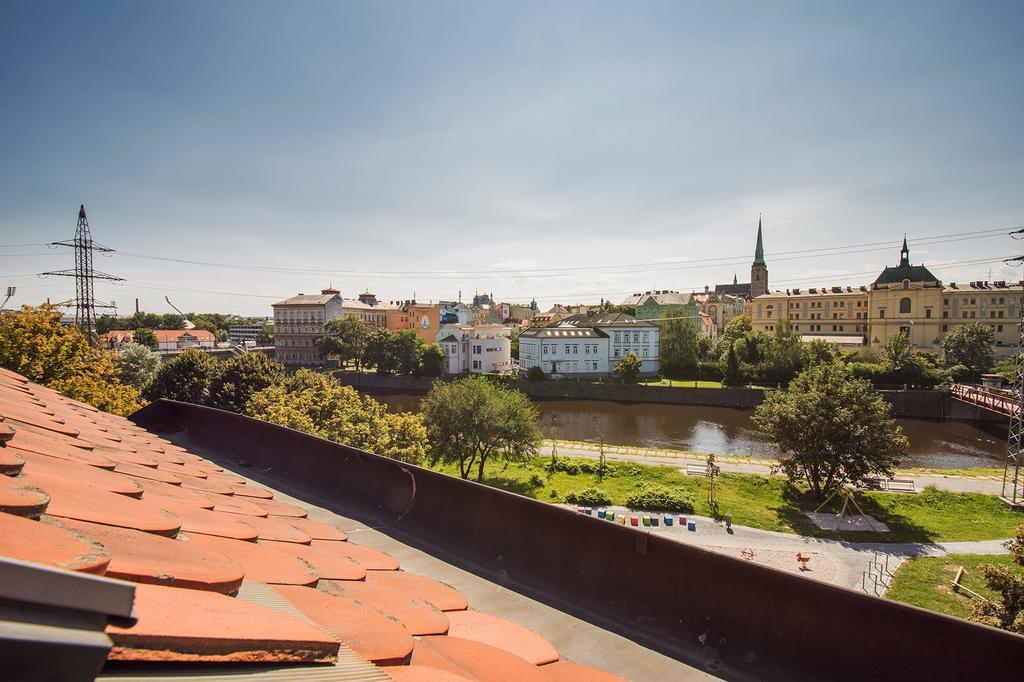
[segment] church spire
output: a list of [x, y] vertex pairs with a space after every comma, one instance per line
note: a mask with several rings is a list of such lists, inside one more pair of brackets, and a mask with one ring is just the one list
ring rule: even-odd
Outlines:
[[903, 244], [900, 253], [901, 257], [900, 262], [901, 267], [909, 266], [909, 250], [907, 242], [906, 235], [904, 236]]
[[757, 237], [754, 261], [753, 265], [765, 265], [762, 232], [762, 222], [760, 214], [759, 219]]

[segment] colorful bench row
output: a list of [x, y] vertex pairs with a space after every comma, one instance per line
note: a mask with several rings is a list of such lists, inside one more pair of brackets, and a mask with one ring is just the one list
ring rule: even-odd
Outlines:
[[[676, 518], [669, 514], [665, 514], [661, 517], [654, 515], [645, 515], [641, 517], [634, 515], [628, 515], [629, 525], [634, 526], [658, 527], [663, 522], [665, 526], [673, 526]], [[608, 510], [604, 508], [597, 508], [596, 517], [626, 525], [627, 515]], [[696, 521], [688, 518], [684, 515], [678, 515], [678, 523], [680, 527], [686, 527], [688, 531], [696, 531]], [[590, 515], [595, 515], [595, 509], [590, 507], [578, 507], [578, 513]]]

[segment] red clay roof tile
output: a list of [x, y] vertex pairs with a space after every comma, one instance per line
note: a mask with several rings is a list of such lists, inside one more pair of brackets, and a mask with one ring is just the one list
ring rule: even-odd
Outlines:
[[273, 499], [273, 493], [271, 491], [260, 487], [249, 484], [245, 485], [229, 485], [232, 495], [243, 497], [251, 497], [265, 499]]
[[116, 466], [116, 462], [92, 451], [77, 448], [54, 443], [50, 446], [41, 440], [37, 441], [31, 438], [25, 438], [25, 434], [19, 432], [18, 436], [6, 446], [16, 451], [32, 452], [54, 458], [107, 470], [113, 470]]
[[470, 609], [462, 611], [448, 613], [450, 624], [449, 635], [478, 642], [503, 649], [536, 665], [551, 663], [559, 659], [559, 654], [549, 642], [536, 633], [520, 625], [499, 617]]
[[549, 677], [559, 682], [629, 682], [627, 678], [620, 676], [595, 668], [562, 660], [551, 664], [546, 665], [541, 668]]
[[319, 578], [315, 570], [307, 563], [294, 556], [260, 544], [195, 533], [191, 533], [186, 536], [188, 542], [201, 549], [227, 557], [241, 564], [248, 579], [273, 584], [308, 586], [315, 586]]
[[201, 469], [190, 463], [179, 464], [175, 464], [165, 461], [158, 460], [158, 464], [157, 468], [175, 475], [182, 475], [205, 480], [209, 473]]
[[[178, 473], [174, 475], [181, 481], [181, 487], [205, 493], [212, 493], [222, 495], [232, 495], [231, 488], [222, 484], [208, 481], [203, 479]], [[159, 468], [167, 472], [167, 470], [162, 463]]]
[[162, 482], [172, 485], [180, 486], [181, 482], [180, 478], [156, 468], [128, 462], [119, 461], [115, 463], [114, 471], [118, 473], [155, 481]]
[[346, 542], [319, 540], [313, 540], [311, 545], [321, 550], [326, 550], [353, 560], [369, 571], [393, 571], [399, 569], [399, 562], [392, 557], [380, 551]]
[[79, 430], [68, 426], [62, 422], [26, 404], [16, 405], [9, 401], [0, 403], [0, 416], [4, 417], [5, 421], [13, 422], [16, 429], [19, 422], [64, 435], [75, 437], [79, 436]]
[[51, 499], [46, 511], [52, 516], [93, 522], [108, 525], [130, 528], [172, 537], [176, 534], [182, 522], [174, 515], [147, 501], [135, 499], [71, 480], [66, 480], [58, 476], [26, 473], [23, 477], [47, 491]]
[[18, 475], [23, 468], [25, 461], [24, 457], [18, 454], [13, 448], [5, 447], [0, 450], [0, 475], [13, 476]]
[[190, 543], [133, 530], [75, 521], [54, 519], [54, 523], [78, 532], [99, 542], [111, 552], [111, 559], [105, 575], [135, 582], [227, 593], [237, 592], [242, 583], [244, 571], [240, 564], [222, 555], [201, 550]]
[[448, 635], [417, 638], [411, 661], [413, 665], [421, 664], [439, 668], [455, 674], [467, 675], [481, 682], [504, 682], [508, 680], [519, 682], [551, 682], [542, 669], [511, 653], [485, 644]]
[[288, 517], [305, 518], [308, 514], [305, 510], [298, 506], [271, 499], [252, 498], [253, 503], [257, 504], [267, 510], [270, 515]]
[[449, 621], [445, 614], [428, 602], [408, 593], [382, 586], [378, 584], [361, 581], [339, 580], [322, 580], [318, 587], [322, 591], [370, 605], [403, 624], [412, 635], [440, 635], [449, 632]]
[[347, 541], [348, 537], [345, 533], [333, 526], [307, 518], [301, 518], [289, 517], [282, 520], [307, 534], [314, 540]]
[[[258, 532], [257, 540], [275, 541], [290, 544], [299, 544], [308, 545], [311, 541], [310, 536], [296, 528], [284, 522], [283, 518], [261, 517], [237, 514], [238, 520], [254, 528]], [[220, 511], [231, 516], [237, 516], [225, 510]]]
[[130, 628], [107, 626], [107, 632], [114, 643], [109, 660], [171, 662], [197, 661], [214, 662], [330, 662], [336, 660], [339, 643], [315, 627], [298, 619], [242, 600], [211, 592], [150, 585], [137, 585], [135, 607], [139, 621]]
[[145, 493], [143, 499], [172, 513], [180, 520], [181, 530], [187, 533], [198, 533], [243, 541], [254, 541], [258, 536], [256, 529], [235, 515], [224, 514], [195, 506], [190, 502], [175, 498]]
[[107, 491], [138, 498], [143, 495], [143, 488], [137, 483], [128, 478], [104, 469], [99, 468], [34, 453], [23, 451], [23, 456], [26, 462], [23, 472], [29, 475], [40, 474], [54, 476], [95, 486]]
[[109, 561], [109, 552], [101, 545], [75, 533], [42, 522], [0, 512], [0, 555], [27, 561], [37, 562], [64, 569], [103, 575]]
[[375, 583], [384, 587], [414, 595], [429, 602], [442, 611], [455, 611], [468, 609], [468, 600], [464, 595], [448, 585], [432, 579], [403, 571], [372, 571], [367, 574], [367, 583], [371, 584]]
[[205, 493], [197, 491], [197, 493], [214, 503], [214, 510], [251, 517], [261, 517], [265, 518], [269, 515], [263, 507], [253, 504], [249, 499], [237, 499], [233, 496], [210, 493]]
[[379, 664], [392, 665], [405, 663], [413, 649], [413, 639], [403, 625], [379, 612], [370, 605], [360, 604], [352, 600], [329, 595], [314, 589], [281, 586], [274, 589], [300, 611], [333, 634], [362, 657]]
[[367, 572], [361, 565], [350, 559], [335, 553], [296, 543], [286, 543], [260, 539], [258, 543], [296, 557], [313, 566], [322, 579], [353, 581], [365, 580]]
[[189, 504], [197, 508], [212, 509], [213, 503], [195, 491], [157, 481], [122, 474], [138, 483], [144, 490], [143, 499], [155, 502], [161, 502], [157, 497], [164, 498], [168, 497], [178, 501]]
[[0, 476], [0, 512], [31, 518], [36, 518], [46, 510], [51, 498], [44, 490], [23, 477]]

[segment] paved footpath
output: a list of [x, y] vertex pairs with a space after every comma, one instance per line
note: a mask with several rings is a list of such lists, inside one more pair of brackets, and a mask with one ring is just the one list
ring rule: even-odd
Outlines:
[[[606, 460], [631, 461], [646, 465], [663, 466], [675, 466], [685, 469], [686, 464], [705, 464], [705, 455], [667, 450], [659, 450], [605, 445]], [[931, 484], [938, 489], [953, 492], [966, 492], [1001, 495], [1002, 480], [989, 477], [971, 477], [936, 475], [909, 475], [897, 474], [896, 478], [913, 480], [918, 491]], [[771, 475], [772, 461], [738, 457], [717, 457], [716, 462], [723, 472]], [[601, 456], [596, 447], [592, 445], [559, 441], [558, 454], [563, 456], [597, 459]], [[551, 452], [551, 441], [547, 440], [540, 452], [542, 456]]]
[[[688, 519], [696, 520], [696, 531], [689, 531], [679, 526], [638, 527], [638, 532], [647, 532], [708, 550], [741, 558], [806, 577], [853, 589], [862, 589], [863, 575], [870, 562], [878, 560], [891, 574], [907, 558], [915, 556], [938, 556], [953, 553], [988, 554], [1007, 554], [1001, 540], [943, 543], [939, 544], [852, 542], [807, 537], [734, 525], [729, 531], [723, 523], [707, 517], [687, 515]], [[796, 561], [797, 552], [811, 557], [806, 570], [801, 570]], [[639, 512], [630, 512], [625, 507], [608, 507], [617, 514], [644, 516]]]

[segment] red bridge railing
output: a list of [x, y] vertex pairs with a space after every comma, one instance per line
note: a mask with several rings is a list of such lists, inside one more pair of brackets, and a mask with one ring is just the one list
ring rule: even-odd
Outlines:
[[978, 386], [956, 384], [951, 387], [950, 392], [954, 398], [1007, 416], [1012, 416], [1014, 405], [1014, 397], [1012, 393], [997, 390]]

